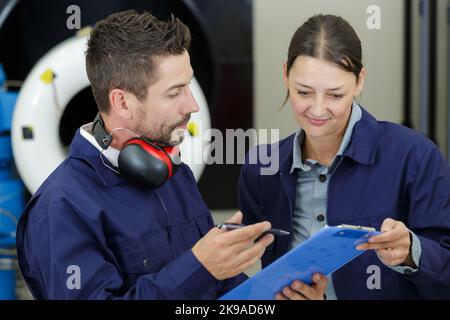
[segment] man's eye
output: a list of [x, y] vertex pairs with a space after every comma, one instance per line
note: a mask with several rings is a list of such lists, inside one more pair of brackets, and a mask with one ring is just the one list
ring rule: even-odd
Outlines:
[[171, 93], [168, 95], [170, 98], [174, 98], [180, 95], [181, 94], [181, 90], [178, 90], [178, 91]]

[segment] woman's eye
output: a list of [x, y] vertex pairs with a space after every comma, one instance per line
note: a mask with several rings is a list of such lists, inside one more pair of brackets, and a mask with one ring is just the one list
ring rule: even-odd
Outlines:
[[344, 95], [342, 94], [331, 94], [329, 95], [333, 98], [339, 99], [344, 97]]
[[298, 94], [302, 96], [307, 96], [311, 93], [303, 91], [302, 91], [298, 91]]

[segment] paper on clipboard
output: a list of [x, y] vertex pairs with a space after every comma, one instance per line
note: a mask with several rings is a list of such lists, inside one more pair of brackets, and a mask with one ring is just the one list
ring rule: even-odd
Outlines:
[[276, 293], [280, 292], [285, 286], [289, 286], [292, 282], [297, 279], [307, 284], [312, 284], [312, 275], [318, 272], [326, 275], [330, 274], [365, 252], [356, 250], [356, 246], [366, 242], [372, 236], [380, 233], [371, 228], [343, 225], [332, 227], [326, 226], [313, 236], [309, 238], [300, 245], [294, 248], [249, 279], [220, 298], [220, 300], [270, 300], [275, 298]]

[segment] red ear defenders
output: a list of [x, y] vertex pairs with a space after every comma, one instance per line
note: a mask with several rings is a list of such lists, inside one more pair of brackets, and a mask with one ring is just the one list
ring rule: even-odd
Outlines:
[[[120, 152], [118, 159], [118, 172], [128, 180], [144, 188], [154, 189], [161, 186], [175, 174], [179, 167], [181, 161], [174, 162], [170, 154], [174, 151], [174, 147], [165, 147], [159, 146], [145, 138], [138, 137], [128, 140]], [[101, 147], [106, 150], [112, 142], [112, 134], [106, 132], [103, 120], [98, 113], [94, 120], [92, 130], [93, 135]]]

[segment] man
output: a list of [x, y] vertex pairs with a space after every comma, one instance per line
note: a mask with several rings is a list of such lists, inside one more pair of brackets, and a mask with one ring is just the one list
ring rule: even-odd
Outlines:
[[[214, 229], [212, 218], [199, 193], [192, 172], [183, 163], [174, 176], [158, 188], [144, 188], [125, 178], [120, 173], [119, 154], [129, 139], [141, 136], [161, 146], [176, 146], [181, 143], [191, 113], [199, 110], [188, 86], [193, 76], [188, 51], [191, 33], [177, 18], [163, 23], [150, 14], [127, 11], [114, 14], [96, 24], [89, 41], [86, 56], [87, 72], [102, 120], [95, 122], [112, 140], [97, 139], [92, 124], [82, 126], [74, 138], [67, 158], [47, 179], [32, 198], [24, 212], [18, 226], [17, 245], [21, 270], [34, 297], [40, 299], [215, 299], [246, 279], [242, 272], [254, 264], [273, 240], [273, 235], [260, 236], [271, 227], [269, 222], [263, 222], [232, 231]], [[240, 223], [243, 216], [239, 211], [228, 221]]]

